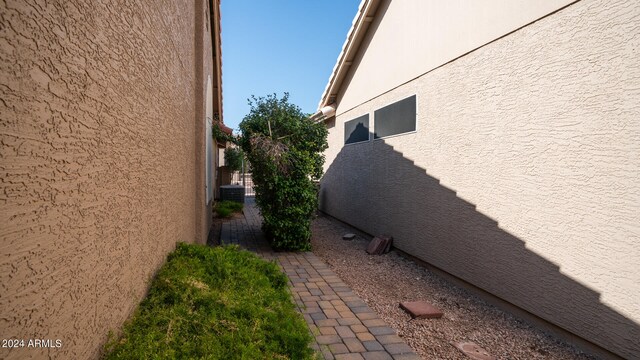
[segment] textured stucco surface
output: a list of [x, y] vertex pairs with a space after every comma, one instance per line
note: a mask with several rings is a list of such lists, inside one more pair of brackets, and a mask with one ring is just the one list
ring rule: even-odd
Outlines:
[[[207, 81], [209, 76], [214, 76], [213, 71], [212, 47], [210, 30], [212, 25], [209, 21], [209, 8], [206, 1], [200, 0], [195, 3], [201, 7], [195, 15], [195, 58], [199, 60], [195, 65], [196, 93], [194, 99], [188, 99], [195, 108], [195, 161], [194, 166], [196, 177], [194, 187], [196, 193], [194, 205], [196, 224], [195, 240], [200, 243], [205, 243], [212, 224], [212, 214], [211, 201], [207, 200], [206, 175], [206, 121], [207, 111], [206, 107]], [[214, 142], [212, 150], [217, 150]]]
[[[330, 130], [326, 169], [321, 188], [321, 209], [372, 234], [393, 234], [397, 247], [608, 350], [627, 358], [640, 358], [640, 246], [640, 70], [638, 53], [640, 46], [640, 9], [635, 1], [599, 1], [583, 0], [422, 76], [345, 112], [339, 102], [335, 124]], [[345, 122], [369, 112], [374, 124], [373, 111], [412, 94], [417, 94], [417, 132], [365, 143], [343, 146]]]
[[204, 202], [204, 102], [201, 97], [206, 83], [206, 72], [211, 72], [210, 35], [202, 34], [198, 54], [203, 60], [196, 58], [196, 33], [207, 30], [207, 2], [178, 1], [111, 2], [107, 1], [1, 1], [0, 6], [0, 179], [3, 188], [0, 197], [0, 335], [4, 338], [33, 339], [62, 339], [61, 349], [0, 349], [1, 358], [97, 358], [109, 330], [117, 331], [146, 292], [148, 281], [178, 241], [205, 241], [208, 217]]
[[372, 28], [378, 29], [374, 38], [366, 39], [367, 55], [352, 72], [353, 79], [349, 87], [350, 91], [342, 94], [340, 101], [341, 107], [345, 111], [381, 93], [413, 79], [449, 61], [567, 5], [576, 0], [547, 0], [541, 1], [519, 0], [484, 0], [480, 1], [458, 0], [441, 1], [437, 0], [406, 0], [400, 1], [382, 0], [372, 23]]

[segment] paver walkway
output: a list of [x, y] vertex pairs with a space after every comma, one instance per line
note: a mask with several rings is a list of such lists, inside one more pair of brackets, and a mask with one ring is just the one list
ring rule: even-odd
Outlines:
[[291, 289], [297, 304], [316, 340], [314, 348], [322, 353], [325, 359], [396, 359], [421, 359], [418, 355], [375, 313], [319, 258], [311, 252], [273, 252], [261, 233], [261, 218], [253, 198], [246, 198], [244, 215], [223, 223], [221, 231], [221, 244], [236, 244], [269, 260], [275, 259], [289, 278]]

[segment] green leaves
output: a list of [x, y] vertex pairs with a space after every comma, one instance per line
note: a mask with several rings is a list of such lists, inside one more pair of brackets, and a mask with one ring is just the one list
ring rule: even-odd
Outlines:
[[221, 201], [216, 203], [214, 210], [219, 217], [226, 218], [231, 217], [233, 213], [242, 212], [243, 207], [242, 203], [227, 200]]
[[236, 143], [237, 139], [231, 134], [231, 135], [224, 132], [220, 127], [220, 123], [216, 121], [216, 122], [213, 123], [212, 128], [212, 135], [215, 140], [222, 143], [227, 142]]
[[231, 171], [241, 171], [242, 167], [244, 155], [243, 151], [239, 148], [233, 147], [227, 147], [224, 151], [225, 166], [228, 166]]
[[263, 216], [263, 229], [274, 248], [278, 250], [310, 250], [310, 221], [317, 207], [317, 188], [314, 183], [322, 176], [322, 167], [324, 160], [322, 153], [327, 147], [327, 129], [323, 124], [315, 123], [296, 106], [288, 101], [289, 96], [286, 92], [280, 100], [275, 94], [258, 98], [254, 96], [249, 100], [250, 111], [239, 126], [242, 132], [239, 142], [252, 166], [252, 173], [256, 191], [256, 200]]
[[248, 252], [233, 246], [212, 248], [200, 245], [189, 245], [181, 243], [169, 257], [167, 263], [161, 268], [153, 282], [147, 298], [141, 303], [134, 316], [125, 326], [122, 337], [112, 339], [106, 346], [104, 359], [313, 359], [313, 352], [309, 347], [311, 336], [303, 319], [295, 309], [287, 284], [287, 279], [274, 262], [267, 262]]

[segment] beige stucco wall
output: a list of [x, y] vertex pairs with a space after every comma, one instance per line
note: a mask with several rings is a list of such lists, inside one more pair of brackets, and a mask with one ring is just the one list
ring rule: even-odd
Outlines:
[[575, 1], [576, 0], [545, 0], [541, 1], [519, 0], [485, 0], [481, 1], [459, 0], [440, 1], [436, 0], [406, 0], [400, 1], [382, 0], [371, 28], [378, 28], [376, 36], [365, 41], [367, 48], [367, 57], [360, 62], [353, 73], [353, 80], [348, 93], [343, 93], [340, 100], [343, 111], [351, 108], [379, 94], [413, 79], [449, 61]]
[[[640, 67], [638, 63], [640, 8], [634, 0], [610, 1], [583, 0], [388, 92], [372, 98], [347, 112], [339, 101], [335, 125], [331, 129], [321, 193], [321, 209], [372, 234], [391, 234], [397, 247], [625, 358], [640, 358], [640, 245]], [[374, 110], [417, 93], [417, 132], [370, 142], [344, 146], [344, 122], [370, 112], [372, 125]], [[345, 98], [365, 85], [354, 78], [346, 89]], [[362, 63], [371, 55], [365, 51]]]
[[[96, 358], [110, 330], [117, 331], [145, 294], [149, 281], [177, 241], [204, 241], [209, 219], [204, 202], [204, 171], [203, 144], [204, 102], [197, 90], [206, 86], [206, 78], [195, 77], [199, 66], [201, 75], [211, 71], [211, 48], [196, 51], [196, 23], [206, 28], [206, 2], [180, 1], [111, 3], [107, 1], [9, 1], [0, 3], [0, 177], [0, 330], [2, 338], [63, 340], [61, 349], [0, 349], [0, 358]], [[202, 34], [201, 47], [210, 47], [210, 35]]]

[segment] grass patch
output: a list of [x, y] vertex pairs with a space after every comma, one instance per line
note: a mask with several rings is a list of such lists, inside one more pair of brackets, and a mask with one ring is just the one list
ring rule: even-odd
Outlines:
[[219, 217], [227, 218], [231, 216], [232, 214], [237, 212], [241, 212], [243, 208], [243, 204], [238, 202], [225, 200], [226, 201], [221, 201], [216, 204], [215, 210]]
[[275, 263], [262, 260], [253, 254], [233, 246], [211, 248], [205, 246], [180, 243], [153, 281], [149, 294], [142, 302], [131, 320], [125, 324], [123, 334], [120, 338], [112, 338], [105, 347], [107, 359], [314, 359], [314, 352], [310, 347], [311, 335], [302, 316], [296, 311], [287, 286], [287, 279]]

